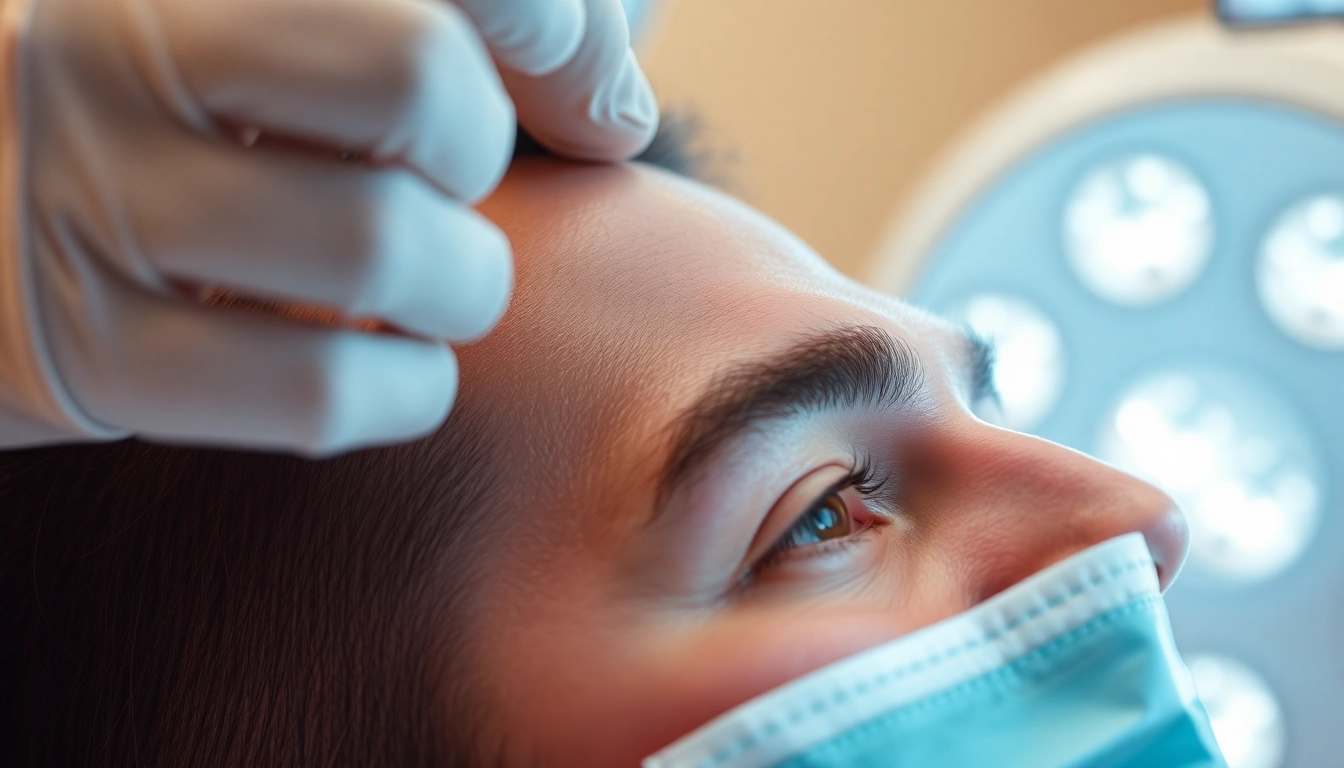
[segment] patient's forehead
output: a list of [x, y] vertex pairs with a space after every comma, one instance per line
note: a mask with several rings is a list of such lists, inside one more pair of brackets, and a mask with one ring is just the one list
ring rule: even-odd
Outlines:
[[[747, 206], [691, 180], [639, 165], [593, 166], [539, 159], [517, 162], [481, 211], [507, 232], [515, 251], [517, 285], [501, 326], [478, 343], [462, 349], [462, 397], [485, 403], [508, 424], [512, 437], [524, 441], [528, 475], [553, 474], [549, 486], [572, 484], [576, 467], [586, 472], [608, 466], [628, 472], [631, 457], [656, 458], [655, 434], [728, 359], [767, 354], [830, 322], [871, 322], [867, 309], [892, 319], [905, 310], [843, 278], [799, 239]], [[606, 462], [603, 451], [618, 455]]]
[[515, 248], [516, 282], [514, 298], [500, 328], [484, 345], [525, 343], [522, 333], [567, 333], [570, 341], [611, 342], [623, 338], [702, 343], [735, 332], [752, 335], [760, 325], [777, 327], [788, 300], [827, 299], [870, 305], [883, 314], [911, 314], [894, 300], [876, 295], [841, 275], [796, 236], [744, 204], [701, 183], [641, 164], [587, 165], [534, 158], [514, 164], [496, 193], [482, 205], [481, 211], [505, 230]]
[[[639, 164], [593, 166], [536, 159], [517, 163], [482, 210], [506, 231], [515, 247], [517, 272], [514, 323], [542, 309], [552, 314], [636, 316], [648, 322], [705, 319], [703, 313], [751, 300], [759, 291], [743, 292], [744, 282], [763, 289], [768, 281], [835, 278], [831, 269], [798, 239], [752, 209], [697, 182]], [[549, 306], [549, 302], [585, 297], [567, 308]]]

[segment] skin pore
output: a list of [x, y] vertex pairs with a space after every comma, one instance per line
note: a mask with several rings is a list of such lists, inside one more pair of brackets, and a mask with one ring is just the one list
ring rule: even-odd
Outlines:
[[480, 545], [485, 568], [474, 631], [487, 723], [480, 736], [485, 758], [507, 765], [629, 766], [733, 706], [813, 669], [958, 613], [1037, 571], [1105, 539], [1143, 530], [1167, 585], [1179, 569], [1186, 547], [1185, 523], [1166, 496], [1146, 484], [1061, 446], [994, 426], [976, 415], [994, 410], [984, 389], [986, 355], [958, 329], [840, 276], [800, 241], [754, 211], [697, 183], [644, 166], [572, 166], [542, 159], [519, 161], [481, 210], [507, 232], [516, 250], [517, 284], [511, 307], [496, 332], [462, 351], [462, 399], [496, 414], [510, 476], [491, 514], [496, 535]]

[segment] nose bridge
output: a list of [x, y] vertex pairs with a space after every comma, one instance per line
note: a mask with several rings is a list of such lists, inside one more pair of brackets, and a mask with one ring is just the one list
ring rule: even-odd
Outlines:
[[1083, 454], [1044, 440], [978, 423], [957, 429], [940, 461], [961, 465], [944, 475], [950, 487], [945, 490], [947, 533], [962, 539], [953, 545], [972, 556], [962, 571], [972, 582], [967, 585], [976, 599], [984, 599], [1042, 569], [1102, 541], [1130, 532], [1144, 532], [1166, 586], [1179, 568], [1187, 545], [1184, 521], [1170, 498], [1154, 487]]

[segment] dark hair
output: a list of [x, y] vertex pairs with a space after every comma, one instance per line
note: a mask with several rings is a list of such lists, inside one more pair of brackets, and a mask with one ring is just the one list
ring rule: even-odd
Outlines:
[[137, 441], [37, 449], [0, 454], [0, 586], [5, 626], [0, 642], [0, 694], [5, 720], [4, 765], [268, 766], [273, 765], [453, 765], [435, 721], [454, 707], [455, 690], [437, 686], [470, 670], [434, 667], [436, 659], [455, 659], [455, 628], [434, 625], [442, 617], [466, 618], [465, 589], [435, 589], [435, 585], [470, 583], [472, 559], [451, 556], [481, 523], [476, 511], [494, 478], [487, 429], [463, 407], [435, 437], [407, 446], [364, 451], [324, 461], [248, 452], [157, 446]]
[[[477, 559], [465, 554], [490, 516], [480, 513], [498, 479], [490, 416], [461, 401], [438, 433], [410, 445], [362, 451], [322, 461], [242, 451], [155, 445], [136, 440], [0, 452], [0, 764], [7, 766], [471, 766], [474, 724], [483, 714], [464, 651]], [[642, 159], [680, 173], [697, 172], [686, 121], [669, 120]], [[519, 156], [541, 151], [527, 140], [519, 142]]]

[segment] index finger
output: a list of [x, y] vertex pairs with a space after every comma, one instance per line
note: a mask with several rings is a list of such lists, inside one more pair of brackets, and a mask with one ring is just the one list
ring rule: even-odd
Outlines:
[[558, 69], [573, 57], [583, 39], [586, 26], [586, 9], [583, 0], [456, 0], [458, 4], [471, 19], [493, 56], [501, 64], [532, 76], [545, 75]]
[[233, 0], [224, 2], [178, 1], [157, 3], [172, 34], [177, 72], [207, 127], [218, 121], [329, 148], [362, 151], [377, 163], [403, 163], [452, 196], [469, 203], [480, 199], [498, 182], [508, 163], [514, 132], [514, 113], [487, 49], [467, 14], [454, 4], [432, 0]]
[[630, 47], [629, 32], [621, 0], [584, 0], [586, 27], [583, 39], [573, 57], [555, 72], [542, 76], [531, 76], [504, 66], [500, 68], [507, 88], [514, 102], [519, 121], [532, 137], [556, 153], [580, 160], [612, 161], [629, 159], [648, 145], [658, 126], [658, 106], [651, 88]]

